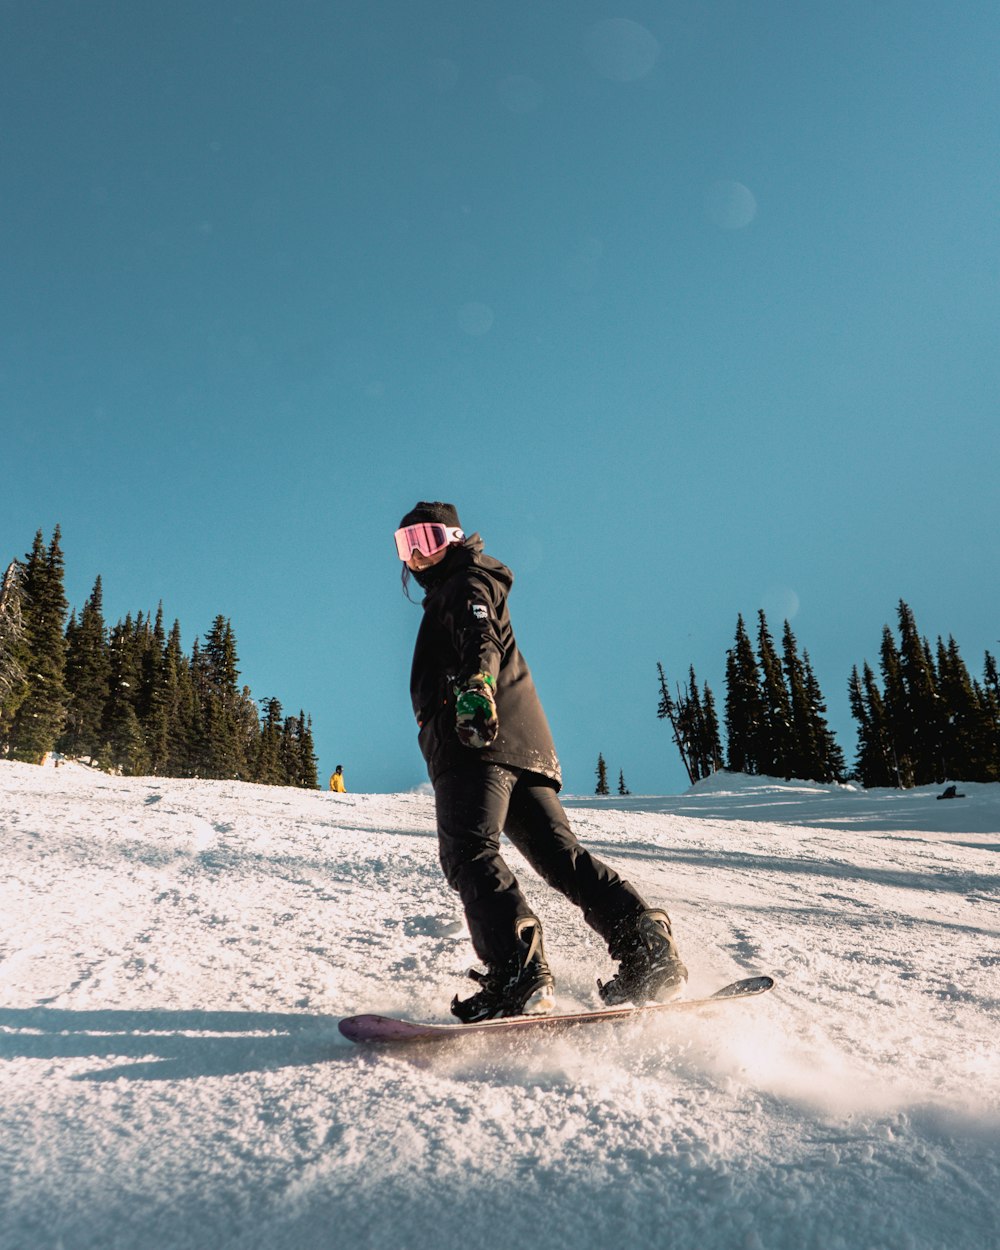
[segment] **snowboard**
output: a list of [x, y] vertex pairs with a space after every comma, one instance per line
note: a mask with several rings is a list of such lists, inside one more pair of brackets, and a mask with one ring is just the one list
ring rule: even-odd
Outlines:
[[679, 998], [664, 1002], [653, 1002], [636, 1006], [632, 1004], [558, 1014], [515, 1016], [464, 1024], [423, 1022], [374, 1014], [360, 1014], [339, 1020], [339, 1031], [354, 1043], [406, 1043], [451, 1041], [477, 1034], [514, 1033], [530, 1030], [551, 1033], [588, 1024], [615, 1022], [660, 1013], [697, 1011], [758, 996], [773, 988], [774, 980], [769, 976], [756, 976], [730, 983], [708, 997], [691, 999]]

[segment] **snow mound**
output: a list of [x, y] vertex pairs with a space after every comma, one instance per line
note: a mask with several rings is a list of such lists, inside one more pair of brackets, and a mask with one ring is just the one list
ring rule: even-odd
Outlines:
[[[570, 801], [580, 837], [671, 912], [696, 995], [758, 971], [778, 978], [772, 994], [702, 1016], [646, 1017], [541, 1041], [468, 1039], [446, 1049], [364, 1050], [339, 1037], [337, 1019], [364, 1009], [444, 1019], [471, 956], [460, 915], [438, 867], [432, 797], [422, 794], [338, 796], [232, 783], [108, 777], [81, 767], [36, 768], [0, 762], [0, 1124], [0, 1250], [58, 1246], [81, 1250], [461, 1247], [594, 1250], [635, 1242], [681, 1250], [970, 1250], [995, 1245], [1000, 1216], [999, 786], [959, 786], [966, 799], [939, 803], [933, 791], [872, 793], [805, 783], [719, 777], [682, 796]], [[510, 858], [542, 920], [563, 1006], [595, 1002], [594, 979], [612, 971], [597, 936], [511, 852]]]

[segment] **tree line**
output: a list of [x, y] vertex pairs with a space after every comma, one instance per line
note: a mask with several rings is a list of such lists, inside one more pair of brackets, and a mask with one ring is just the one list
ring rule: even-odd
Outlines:
[[733, 646], [726, 654], [725, 747], [714, 696], [707, 683], [700, 687], [692, 666], [687, 681], [672, 692], [662, 665], [658, 664], [660, 696], [657, 715], [669, 722], [691, 784], [719, 770], [830, 782], [854, 778], [866, 787], [905, 787], [939, 783], [951, 777], [975, 782], [1000, 780], [1000, 688], [996, 660], [987, 650], [982, 681], [972, 678], [953, 637], [939, 638], [935, 649], [919, 634], [912, 610], [902, 599], [898, 607], [899, 643], [887, 625], [883, 630], [879, 667], [881, 681], [869, 664], [853, 668], [849, 683], [850, 707], [858, 726], [857, 748], [852, 770], [827, 722], [827, 705], [809, 659], [786, 619], [779, 653], [763, 611], [759, 611], [755, 645], [740, 614]]
[[109, 628], [104, 619], [101, 576], [79, 614], [70, 611], [64, 590], [64, 562], [58, 526], [47, 546], [40, 529], [25, 560], [10, 563], [0, 587], [0, 756], [40, 764], [50, 751], [81, 758], [103, 769], [124, 774], [231, 779], [318, 789], [311, 719], [304, 714], [286, 716], [277, 697], [255, 701], [248, 686], [241, 686], [236, 640], [230, 620], [219, 614], [202, 641], [196, 639], [189, 655], [182, 650], [179, 621], [165, 629], [162, 603], [155, 614], [130, 614]]
[[901, 600], [898, 606], [898, 643], [887, 625], [883, 628], [879, 664], [881, 684], [866, 661], [860, 674], [856, 666], [852, 669], [849, 686], [852, 713], [858, 724], [857, 777], [867, 786], [892, 786], [904, 788], [956, 778], [968, 781], [1000, 781], [1000, 682], [996, 657], [986, 650], [982, 680], [972, 678], [954, 638], [938, 638], [933, 649], [926, 638], [920, 636], [911, 608]]

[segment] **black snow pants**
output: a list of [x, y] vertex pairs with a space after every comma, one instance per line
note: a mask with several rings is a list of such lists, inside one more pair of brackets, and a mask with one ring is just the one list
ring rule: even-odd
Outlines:
[[583, 910], [584, 920], [609, 943], [616, 931], [648, 906], [631, 885], [579, 843], [558, 798], [556, 782], [520, 768], [476, 760], [440, 774], [434, 783], [440, 858], [448, 882], [461, 896], [475, 953], [487, 965], [501, 965], [516, 948], [515, 925], [519, 919], [535, 915], [500, 852], [500, 834], [504, 833], [542, 879]]

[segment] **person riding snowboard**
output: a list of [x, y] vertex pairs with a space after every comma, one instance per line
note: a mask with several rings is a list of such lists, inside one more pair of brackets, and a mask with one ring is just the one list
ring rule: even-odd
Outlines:
[[562, 775], [549, 726], [527, 665], [514, 638], [507, 603], [514, 574], [486, 553], [479, 534], [464, 535], [455, 506], [441, 502], [420, 502], [401, 519], [394, 537], [406, 592], [411, 575], [425, 592], [411, 670], [411, 698], [419, 729], [419, 742], [434, 790], [440, 861], [448, 882], [461, 898], [474, 950], [487, 969], [469, 973], [482, 987], [466, 999], [453, 998], [450, 1011], [464, 1023], [523, 1014], [546, 1014], [554, 1008], [554, 980], [545, 956], [541, 926], [499, 850], [503, 832], [540, 876], [582, 910], [584, 921], [604, 939], [618, 972], [598, 989], [605, 1004], [675, 998], [682, 991], [688, 972], [679, 957], [666, 912], [650, 908], [633, 886], [579, 844], [558, 797]]

